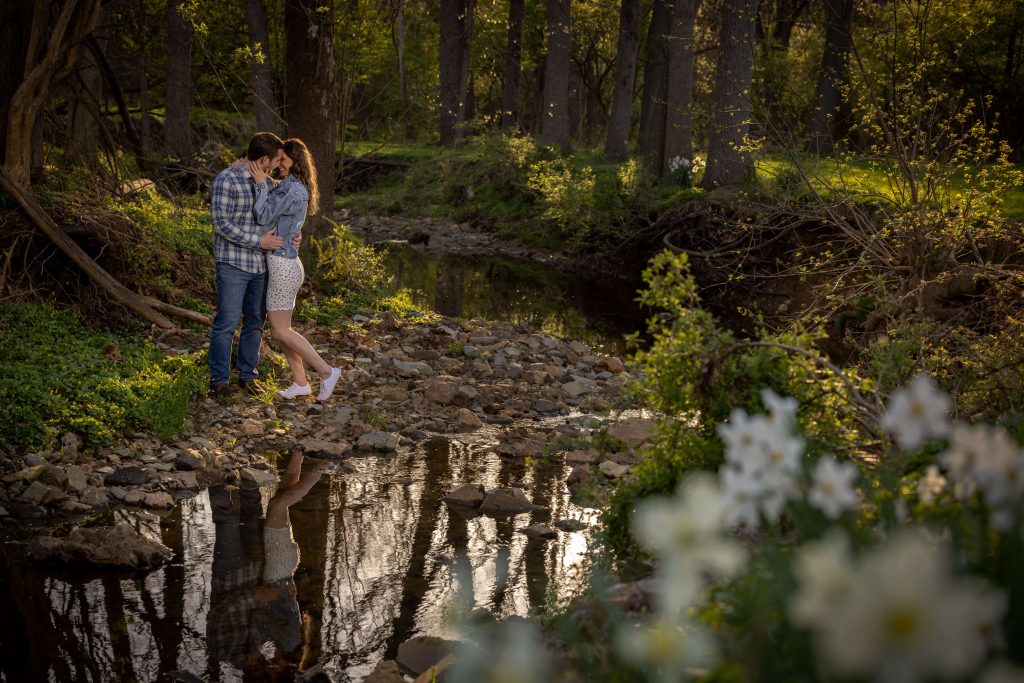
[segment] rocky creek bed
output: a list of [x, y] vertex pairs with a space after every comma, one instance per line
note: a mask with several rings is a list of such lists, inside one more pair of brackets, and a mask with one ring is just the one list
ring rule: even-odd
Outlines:
[[[308, 323], [303, 331], [329, 361], [343, 369], [343, 379], [326, 405], [307, 400], [264, 402], [240, 395], [226, 401], [202, 399], [181, 438], [166, 443], [138, 433], [112, 448], [83, 452], [75, 436], [67, 434], [59, 451], [24, 454], [22, 467], [2, 478], [0, 505], [9, 587], [22, 580], [48, 586], [49, 569], [26, 570], [22, 557], [59, 562], [70, 566], [159, 567], [162, 573], [187, 571], [199, 542], [188, 538], [193, 525], [221, 541], [213, 492], [235, 503], [249, 494], [265, 504], [282, 476], [287, 454], [304, 454], [308, 462], [327, 461], [318, 509], [378, 510], [374, 518], [351, 520], [379, 538], [371, 555], [380, 559], [377, 569], [404, 586], [398, 612], [389, 623], [344, 627], [388, 636], [369, 645], [357, 636], [318, 640], [319, 672], [328, 680], [358, 680], [376, 670], [368, 680], [403, 680], [389, 675], [397, 657], [404, 673], [416, 675], [429, 654], [402, 663], [399, 645], [444, 632], [439, 618], [428, 618], [446, 598], [431, 592], [432, 581], [445, 585], [441, 565], [460, 542], [434, 543], [431, 538], [454, 534], [485, 574], [490, 599], [480, 603], [497, 617], [525, 616], [548, 601], [546, 586], [569, 582], [585, 553], [596, 511], [570, 497], [569, 488], [585, 490], [591, 501], [599, 499], [639, 460], [639, 449], [654, 435], [655, 422], [623, 408], [622, 389], [632, 378], [620, 357], [598, 353], [583, 342], [559, 339], [512, 324], [449, 319], [411, 323], [387, 314], [371, 319], [358, 317], [349, 331], [337, 332]], [[324, 622], [324, 591], [331, 580], [318, 558], [335, 556], [315, 549], [337, 543], [338, 529], [324, 520], [321, 539], [301, 545], [303, 562], [294, 581], [302, 587], [302, 571], [311, 572], [312, 611]], [[41, 657], [57, 670], [89, 655], [67, 643]], [[174, 669], [202, 678], [212, 672], [214, 655], [207, 651], [212, 663], [174, 661]], [[544, 559], [526, 560], [516, 576], [521, 588], [495, 588], [516, 564], [515, 553]], [[166, 340], [172, 353], [199, 347], [206, 339], [188, 336]], [[210, 610], [209, 599], [184, 593], [171, 602], [198, 601], [193, 610]], [[390, 548], [406, 547], [401, 571], [394, 570]], [[185, 652], [186, 633], [175, 631], [167, 637]], [[78, 620], [96, 617], [84, 601]], [[388, 490], [419, 490], [414, 499], [408, 491], [393, 499]], [[170, 669], [172, 661], [162, 656], [157, 668]], [[96, 578], [67, 584], [88, 587]], [[16, 596], [2, 598], [18, 609]]]

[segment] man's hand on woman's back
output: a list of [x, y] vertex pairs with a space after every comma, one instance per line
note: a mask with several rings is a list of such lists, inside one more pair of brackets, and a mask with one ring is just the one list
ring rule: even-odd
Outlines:
[[260, 248], [269, 251], [273, 251], [282, 247], [284, 243], [283, 239], [274, 233], [275, 229], [273, 228], [261, 235], [259, 242]]

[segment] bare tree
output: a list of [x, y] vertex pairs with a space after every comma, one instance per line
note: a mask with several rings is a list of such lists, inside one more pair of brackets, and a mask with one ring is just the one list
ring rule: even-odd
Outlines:
[[627, 144], [629, 137], [638, 46], [638, 31], [640, 11], [640, 0], [621, 0], [620, 15], [612, 103], [605, 144], [605, 154], [616, 161], [625, 161], [628, 153]]
[[[66, 133], [68, 141], [65, 148], [65, 157], [69, 159], [80, 158], [87, 164], [94, 162], [97, 154], [100, 131], [100, 108], [103, 95], [103, 74], [96, 55], [91, 50], [80, 50], [75, 70], [67, 82], [67, 106]], [[105, 47], [109, 13], [105, 7], [101, 13], [99, 25], [91, 38], [102, 52]]]
[[524, 11], [524, 0], [510, 0], [508, 19], [508, 36], [506, 54], [502, 102], [501, 124], [502, 130], [510, 130], [519, 124], [519, 85], [521, 73], [521, 46]]
[[544, 99], [542, 116], [541, 139], [543, 144], [555, 146], [563, 150], [569, 150], [569, 83], [571, 50], [570, 23], [571, 0], [547, 0], [547, 49], [545, 59], [544, 86]]
[[440, 142], [444, 145], [454, 144], [456, 138], [456, 125], [463, 120], [465, 88], [462, 83], [463, 69], [463, 50], [465, 32], [466, 0], [440, 0], [440, 39], [439, 62], [440, 100]]
[[288, 95], [286, 99], [288, 135], [302, 139], [310, 150], [318, 172], [319, 211], [307, 220], [313, 234], [323, 235], [327, 230], [323, 217], [332, 211], [336, 178], [335, 148], [337, 136], [338, 105], [334, 43], [334, 6], [332, 0], [287, 0], [285, 7], [285, 30], [289, 56], [286, 69]]
[[166, 105], [164, 138], [167, 149], [180, 160], [190, 156], [192, 152], [191, 129], [189, 117], [190, 107], [191, 67], [191, 45], [192, 35], [191, 26], [181, 14], [181, 7], [184, 0], [168, 0], [166, 12], [167, 36], [167, 60]]
[[[34, 5], [26, 52], [23, 77], [10, 100], [7, 119], [4, 165], [8, 178], [17, 185], [24, 186], [28, 184], [34, 143], [39, 141], [35, 135], [38, 116], [54, 88], [74, 67], [81, 41], [94, 30], [100, 13], [100, 0], [69, 0], [59, 7], [59, 13], [55, 21], [51, 20], [51, 10], [56, 9], [52, 2], [41, 0]], [[24, 20], [26, 15], [17, 15], [17, 19]]]
[[826, 19], [826, 30], [825, 45], [816, 93], [816, 105], [812, 115], [807, 151], [825, 154], [833, 150], [835, 142], [845, 136], [850, 115], [847, 94], [850, 78], [849, 56], [852, 48], [851, 23], [855, 0], [824, 0]]
[[758, 0], [725, 0], [721, 8], [720, 42], [713, 96], [713, 115], [708, 134], [708, 161], [702, 184], [707, 189], [738, 184], [754, 175], [753, 158], [742, 150], [749, 127], [750, 109], [750, 90], [752, 82], [755, 28]]
[[669, 53], [665, 135], [665, 143], [661, 173], [666, 173], [668, 162], [677, 157], [692, 161], [693, 121], [692, 105], [695, 80], [694, 23], [702, 0], [675, 0], [672, 17], [672, 26]]
[[396, 0], [394, 30], [394, 40], [396, 49], [402, 113], [403, 131], [405, 139], [412, 139], [414, 135], [411, 113], [411, 103], [409, 95], [408, 78], [408, 70], [405, 62], [406, 44], [406, 31], [405, 0]]
[[6, 157], [7, 134], [10, 118], [9, 108], [2, 103], [12, 102], [15, 94], [22, 82], [26, 69], [26, 61], [33, 21], [33, 6], [28, 3], [14, 2], [2, 2], [0, 6], [0, 62], [4, 63], [4, 68], [0, 69], [0, 161]]
[[266, 13], [263, 0], [245, 0], [245, 8], [249, 38], [249, 46], [252, 53], [249, 64], [250, 68], [250, 85], [257, 128], [262, 131], [276, 132], [279, 127], [274, 99], [269, 58], [269, 42]]
[[646, 60], [639, 127], [639, 144], [647, 170], [656, 175], [660, 174], [663, 163], [668, 72], [668, 35], [671, 29], [672, 0], [655, 0], [646, 42], [645, 53]]

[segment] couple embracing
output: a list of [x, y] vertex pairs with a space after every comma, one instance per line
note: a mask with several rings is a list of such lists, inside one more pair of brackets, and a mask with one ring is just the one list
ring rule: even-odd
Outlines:
[[[217, 301], [208, 354], [211, 392], [219, 397], [230, 393], [229, 372], [234, 333], [242, 321], [236, 362], [240, 387], [253, 392], [264, 323], [269, 318], [272, 336], [280, 343], [292, 374], [293, 384], [278, 394], [288, 399], [311, 394], [304, 367], [309, 364], [320, 376], [318, 400], [327, 401], [340, 378], [340, 368], [331, 367], [290, 324], [297, 295], [305, 274], [297, 254], [306, 213], [315, 213], [318, 206], [317, 171], [306, 145], [296, 138], [283, 141], [271, 132], [258, 133], [250, 139], [245, 158], [217, 174], [212, 187], [211, 211], [214, 235]], [[268, 176], [277, 169], [280, 183]]]

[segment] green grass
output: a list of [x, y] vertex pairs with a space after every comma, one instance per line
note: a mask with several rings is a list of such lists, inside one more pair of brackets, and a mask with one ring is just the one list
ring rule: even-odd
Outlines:
[[66, 430], [80, 434], [89, 446], [109, 445], [124, 431], [140, 429], [168, 439], [182, 428], [191, 396], [201, 393], [206, 382], [205, 353], [171, 356], [142, 339], [99, 332], [87, 327], [73, 314], [55, 309], [51, 304], [0, 303], [0, 356], [6, 360], [0, 366], [0, 401], [6, 408], [5, 420], [0, 421], [0, 443], [6, 449], [47, 448]]

